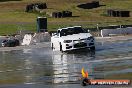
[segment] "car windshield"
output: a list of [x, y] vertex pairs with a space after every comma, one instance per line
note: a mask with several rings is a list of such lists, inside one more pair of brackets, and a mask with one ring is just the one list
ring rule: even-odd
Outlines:
[[80, 27], [76, 27], [72, 28], [62, 29], [60, 33], [61, 36], [65, 36], [75, 34], [83, 33], [87, 33], [88, 32]]

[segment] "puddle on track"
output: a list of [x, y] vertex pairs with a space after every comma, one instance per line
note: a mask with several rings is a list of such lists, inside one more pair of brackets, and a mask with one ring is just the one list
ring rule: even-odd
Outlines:
[[[73, 85], [70, 84], [74, 84], [74, 88], [75, 87], [80, 84], [81, 70], [82, 66], [83, 67], [89, 72], [89, 78], [96, 79], [108, 79], [106, 78], [115, 79], [132, 79], [132, 41], [119, 41], [117, 42], [110, 42], [96, 43], [96, 50], [95, 52], [87, 51], [80, 51], [79, 53], [73, 52], [75, 53], [68, 53], [52, 52], [51, 48], [48, 47], [32, 49], [26, 49], [14, 51], [1, 51], [0, 54], [0, 84], [3, 85], [7, 85], [11, 84], [16, 85], [16, 88], [20, 88], [17, 86], [22, 86], [25, 88], [25, 84], [29, 84], [31, 85], [27, 87], [30, 88], [36, 88], [31, 86], [36, 85], [40, 84], [40, 85], [42, 88], [46, 86], [59, 88], [60, 87], [55, 84], [61, 84], [60, 86], [65, 88], [66, 84], [68, 86], [72, 87]], [[10, 86], [6, 86], [4, 87], [8, 87]], [[91, 88], [95, 88], [97, 87], [93, 87]], [[66, 88], [70, 88], [68, 87], [66, 87]], [[116, 76], [119, 75], [121, 76]]]

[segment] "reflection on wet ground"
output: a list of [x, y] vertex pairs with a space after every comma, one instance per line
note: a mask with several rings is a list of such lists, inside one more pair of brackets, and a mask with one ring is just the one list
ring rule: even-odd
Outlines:
[[[14, 51], [4, 51], [0, 52], [0, 84], [2, 85], [6, 85], [13, 84], [17, 86], [17, 85], [26, 84], [32, 84], [27, 88], [38, 88], [36, 87], [32, 87], [31, 85], [35, 85], [42, 84], [39, 88], [44, 87], [49, 85], [53, 87], [53, 85], [57, 88], [55, 84], [58, 83], [62, 85], [59, 85], [65, 87], [66, 85], [71, 87], [74, 86], [70, 84], [72, 84], [76, 85], [76, 88], [78, 86], [80, 82], [81, 72], [80, 72], [82, 67], [84, 67], [89, 73], [89, 78], [94, 79], [108, 79], [106, 78], [113, 79], [132, 79], [132, 41], [119, 41], [117, 42], [107, 42], [99, 43], [101, 42], [96, 43], [96, 51], [94, 52], [87, 50], [75, 51], [71, 53], [67, 53], [53, 52], [52, 51], [49, 47], [33, 49], [26, 49]], [[65, 84], [64, 86], [61, 84]], [[93, 87], [91, 88], [95, 88], [97, 87]]]

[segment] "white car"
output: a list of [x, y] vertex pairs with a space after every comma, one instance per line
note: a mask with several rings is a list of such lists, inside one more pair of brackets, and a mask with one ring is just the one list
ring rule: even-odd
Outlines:
[[63, 51], [76, 50], [74, 49], [88, 48], [92, 50], [95, 50], [94, 39], [94, 38], [89, 32], [85, 30], [80, 26], [73, 26], [75, 27], [70, 27], [58, 29], [57, 32], [57, 33], [52, 34], [51, 41], [51, 46], [53, 50], [59, 50], [63, 52]]

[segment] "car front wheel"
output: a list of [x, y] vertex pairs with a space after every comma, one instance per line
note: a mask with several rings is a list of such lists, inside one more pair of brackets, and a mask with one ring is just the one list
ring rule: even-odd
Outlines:
[[63, 52], [61, 42], [60, 44], [60, 51]]

